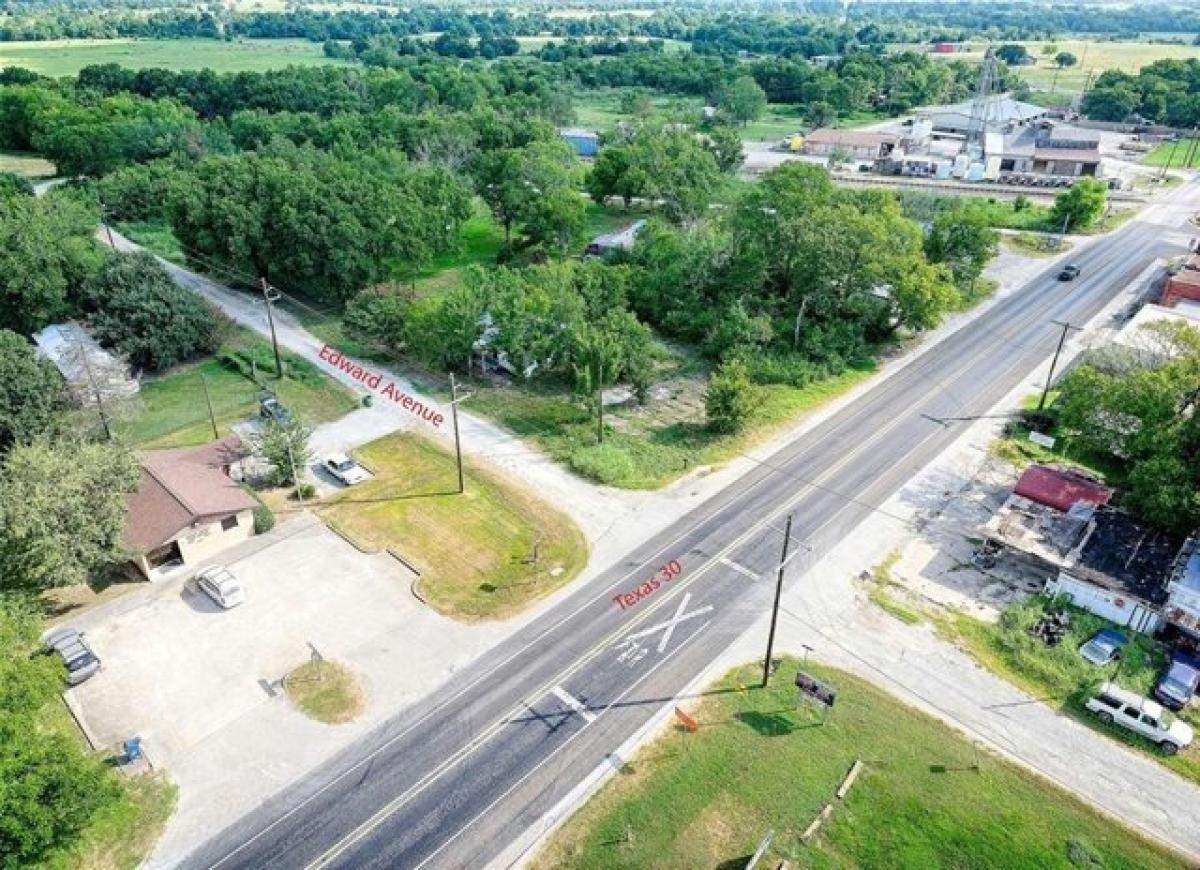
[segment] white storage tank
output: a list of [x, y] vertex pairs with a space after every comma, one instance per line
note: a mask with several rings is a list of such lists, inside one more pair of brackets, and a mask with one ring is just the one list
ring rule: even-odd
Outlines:
[[957, 178], [961, 178], [966, 174], [970, 160], [966, 154], [959, 154], [954, 159], [952, 170], [952, 175]]
[[984, 165], [980, 162], [974, 162], [969, 165], [966, 176], [966, 180], [970, 182], [981, 182], [984, 178]]
[[940, 160], [936, 162], [935, 173], [935, 178], [942, 180], [949, 179], [951, 176], [953, 165], [951, 161], [947, 160]]

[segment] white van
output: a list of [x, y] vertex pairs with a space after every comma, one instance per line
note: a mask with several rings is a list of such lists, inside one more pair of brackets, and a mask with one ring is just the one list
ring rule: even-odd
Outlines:
[[1190, 745], [1194, 737], [1193, 729], [1187, 724], [1177, 719], [1156, 702], [1121, 688], [1110, 682], [1106, 682], [1100, 688], [1097, 694], [1086, 702], [1086, 707], [1107, 724], [1116, 724], [1138, 733], [1157, 745], [1167, 754], [1174, 754]]

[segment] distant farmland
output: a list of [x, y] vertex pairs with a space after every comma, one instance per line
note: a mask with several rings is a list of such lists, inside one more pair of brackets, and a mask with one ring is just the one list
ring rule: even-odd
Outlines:
[[321, 44], [300, 39], [224, 41], [201, 39], [177, 40], [145, 40], [116, 39], [112, 40], [67, 40], [0, 43], [0, 66], [20, 66], [51, 77], [74, 75], [83, 67], [94, 64], [114, 63], [133, 68], [153, 67], [176, 70], [210, 68], [219, 72], [257, 71], [295, 65], [346, 63], [325, 58]]

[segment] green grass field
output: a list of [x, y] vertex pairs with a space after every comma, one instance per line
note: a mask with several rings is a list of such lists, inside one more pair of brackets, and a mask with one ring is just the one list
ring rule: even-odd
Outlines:
[[52, 177], [56, 171], [54, 164], [36, 155], [32, 154], [9, 152], [0, 152], [0, 172], [6, 172], [21, 176], [33, 181]]
[[[758, 664], [743, 666], [708, 688], [700, 701], [684, 705], [700, 725], [695, 735], [673, 726], [640, 752], [559, 831], [532, 863], [537, 870], [609, 868], [743, 868], [769, 830], [775, 834], [759, 867], [774, 868], [784, 860], [803, 868], [1155, 868], [1182, 867], [1184, 862], [1026, 770], [975, 747], [958, 732], [847, 673], [810, 664], [806, 669], [838, 690], [837, 704], [825, 723], [811, 705], [799, 705], [793, 682], [798, 663], [785, 659], [768, 690], [758, 689]], [[865, 765], [846, 798], [838, 801], [834, 794], [856, 759]], [[827, 803], [834, 804], [832, 815], [809, 842], [800, 836]]]
[[[113, 431], [123, 440], [138, 447], [171, 447], [201, 444], [214, 438], [203, 392], [206, 382], [219, 434], [228, 435], [232, 424], [257, 415], [259, 386], [244, 374], [215, 356], [143, 379], [139, 394], [128, 414], [118, 419]], [[352, 393], [300, 358], [285, 353], [285, 367], [291, 374], [278, 381], [263, 367], [259, 376], [262, 384], [276, 391], [281, 402], [306, 423], [313, 425], [340, 417], [358, 405]], [[272, 358], [269, 343], [244, 330], [239, 330], [222, 348], [222, 352], [242, 351], [269, 365]]]
[[573, 579], [587, 563], [587, 544], [582, 534], [569, 519], [527, 491], [468, 462], [465, 492], [458, 495], [454, 456], [432, 442], [408, 433], [388, 435], [355, 451], [357, 457], [377, 476], [351, 489], [321, 508], [322, 515], [344, 534], [368, 549], [393, 549], [420, 568], [420, 594], [436, 609], [445, 614], [469, 620], [495, 618], [514, 613]]
[[1173, 168], [1200, 168], [1200, 139], [1181, 139], [1176, 142], [1168, 142], [1160, 144], [1143, 159], [1144, 164], [1155, 166], [1169, 166]]
[[320, 43], [296, 39], [272, 40], [249, 40], [230, 42], [200, 39], [182, 40], [66, 40], [0, 43], [0, 66], [20, 66], [51, 77], [74, 75], [86, 65], [115, 63], [132, 68], [154, 67], [176, 70], [210, 68], [218, 72], [262, 71], [292, 65], [309, 65], [346, 62], [325, 58]]
[[[1034, 65], [1015, 68], [1034, 88], [1053, 88], [1057, 91], [1081, 92], [1090, 74], [1098, 75], [1108, 68], [1133, 73], [1156, 60], [1200, 58], [1200, 46], [1129, 41], [1118, 42], [1074, 39], [1064, 39], [1051, 42], [1023, 42], [1029, 52], [1038, 62]], [[1074, 54], [1078, 60], [1075, 66], [1057, 70], [1052, 57], [1042, 55], [1042, 47], [1048, 44], [1056, 45], [1056, 51], [1065, 51]], [[977, 43], [973, 45], [971, 51], [948, 55], [934, 55], [943, 59], [957, 59], [977, 62], [982, 60], [985, 45]]]
[[[1098, 668], [1089, 664], [1078, 654], [1078, 648], [1100, 629], [1113, 626], [1104, 619], [1070, 607], [1072, 620], [1067, 635], [1058, 646], [1050, 647], [1030, 635], [1028, 631], [1051, 602], [1038, 596], [1008, 608], [998, 624], [985, 623], [960, 614], [940, 621], [942, 630], [990, 670], [1022, 688], [1049, 705], [1120, 742], [1137, 749], [1184, 777], [1200, 783], [1200, 745], [1196, 744], [1174, 756], [1166, 756], [1150, 742], [1118, 726], [1105, 726], [1084, 706], [1091, 693], [1102, 681], [1113, 678], [1117, 667]], [[1131, 640], [1115, 679], [1123, 688], [1149, 695], [1167, 657], [1163, 646], [1150, 638], [1126, 631]], [[1182, 717], [1200, 730], [1200, 713], [1194, 707]]]

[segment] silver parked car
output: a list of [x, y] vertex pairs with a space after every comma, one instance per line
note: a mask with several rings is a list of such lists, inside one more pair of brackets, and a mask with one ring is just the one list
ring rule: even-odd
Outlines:
[[101, 669], [101, 662], [81, 633], [71, 628], [63, 627], [54, 630], [45, 637], [44, 642], [47, 648], [57, 654], [62, 660], [67, 670], [67, 680], [69, 685], [74, 686], [84, 682]]
[[336, 453], [327, 457], [324, 463], [325, 469], [343, 484], [347, 486], [352, 486], [369, 479], [370, 475], [360, 464], [344, 453]]
[[243, 603], [245, 599], [245, 591], [234, 575], [224, 566], [216, 565], [205, 569], [198, 573], [195, 578], [198, 588], [216, 603], [224, 609], [230, 609]]
[[1139, 734], [1157, 745], [1167, 754], [1172, 755], [1192, 744], [1194, 732], [1190, 725], [1177, 719], [1157, 702], [1121, 688], [1110, 682], [1105, 682], [1100, 688], [1097, 694], [1086, 702], [1086, 707], [1104, 723], [1118, 725]]

